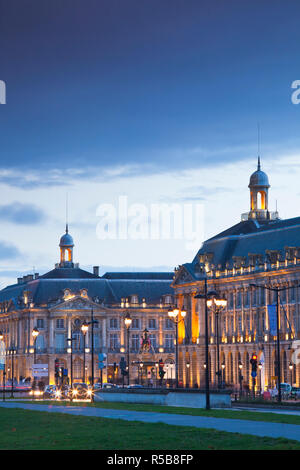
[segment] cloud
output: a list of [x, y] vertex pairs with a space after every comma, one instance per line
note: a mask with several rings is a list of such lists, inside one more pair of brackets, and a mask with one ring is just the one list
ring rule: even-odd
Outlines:
[[13, 245], [6, 242], [0, 241], [0, 258], [1, 260], [10, 259], [14, 259], [21, 255], [17, 247]]
[[45, 215], [43, 211], [35, 205], [31, 204], [25, 204], [18, 202], [14, 202], [6, 205], [0, 205], [0, 220], [20, 225], [26, 225], [28, 224], [33, 225], [37, 224], [41, 222], [45, 219]]
[[34, 190], [40, 188], [45, 188], [61, 186], [69, 186], [75, 183], [79, 180], [87, 180], [91, 181], [104, 182], [116, 180], [122, 178], [134, 177], [149, 174], [160, 173], [160, 168], [145, 164], [143, 165], [130, 165], [102, 166], [61, 169], [40, 169], [34, 170], [26, 169], [22, 170], [13, 168], [8, 169], [4, 168], [0, 169], [0, 184], [4, 184], [8, 186], [26, 190]]
[[[251, 160], [255, 167], [257, 156], [257, 150], [255, 145], [237, 145], [207, 148], [201, 146], [158, 149], [153, 150], [143, 149], [130, 155], [125, 153], [121, 156], [125, 163], [91, 165], [87, 166], [81, 163], [67, 168], [62, 164], [59, 168], [49, 164], [36, 168], [4, 167], [0, 168], [0, 184], [25, 190], [34, 190], [40, 188], [62, 187], [74, 185], [79, 181], [108, 182], [122, 179], [164, 174], [174, 175], [178, 178], [184, 177], [186, 171], [201, 169], [215, 169], [234, 164], [238, 165]], [[298, 148], [295, 142], [275, 147], [265, 145], [262, 160], [263, 164], [272, 162], [272, 166], [276, 160], [278, 164], [286, 159], [292, 159], [295, 167], [297, 165], [295, 158], [298, 154]], [[110, 161], [109, 156], [106, 161]], [[87, 157], [87, 161], [92, 160]]]

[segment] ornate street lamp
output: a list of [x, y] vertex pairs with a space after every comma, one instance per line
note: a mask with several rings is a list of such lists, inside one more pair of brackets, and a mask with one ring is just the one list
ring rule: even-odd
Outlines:
[[70, 345], [68, 352], [70, 352], [70, 384], [71, 388], [70, 393], [70, 400], [73, 401], [73, 341], [77, 340], [74, 338], [73, 337], [72, 330], [71, 332], [71, 337], [69, 338], [67, 338], [67, 342], [71, 344]]
[[293, 372], [293, 367], [294, 367], [292, 362], [289, 362], [290, 377], [291, 387], [292, 385], [293, 380], [293, 375], [292, 370]]
[[238, 366], [239, 370], [239, 374], [240, 390], [240, 398], [242, 395], [242, 384], [243, 380], [242, 371], [243, 365], [241, 361], [239, 359]]
[[186, 365], [187, 370], [187, 374], [186, 387], [189, 388], [190, 376], [190, 362], [187, 362]]
[[127, 331], [127, 367], [128, 381], [128, 385], [130, 385], [130, 362], [129, 364], [130, 356], [130, 329], [132, 322], [129, 312], [126, 312], [126, 315], [124, 321]]
[[261, 373], [263, 365], [262, 362], [259, 362], [258, 366], [260, 373], [260, 395], [262, 391]]
[[12, 345], [8, 350], [11, 356], [11, 398], [15, 397], [14, 396], [13, 390], [14, 384], [14, 356], [16, 352], [16, 348]]
[[[3, 359], [4, 363], [3, 364], [3, 401], [5, 401], [5, 380], [6, 372], [5, 365], [6, 367], [5, 360], [5, 356]], [[4, 338], [3, 332], [1, 330], [0, 332], [0, 341], [2, 342]], [[6, 352], [4, 347], [3, 356]]]
[[182, 322], [183, 320], [183, 323], [186, 316], [186, 312], [185, 310], [181, 310], [181, 311], [176, 307], [169, 309], [168, 314], [169, 318], [175, 323], [176, 329], [176, 388], [178, 388], [178, 324]]
[[225, 383], [225, 362], [223, 362], [221, 366], [222, 370], [222, 381], [224, 385]]
[[[36, 361], [36, 341], [39, 334], [39, 331], [37, 327], [35, 327], [34, 329], [33, 327], [32, 334], [34, 342], [34, 360], [33, 362], [35, 365]], [[35, 381], [35, 377], [33, 377], [34, 379]]]
[[88, 330], [89, 326], [87, 323], [88, 322], [84, 322], [81, 327], [81, 330], [83, 334], [83, 369], [84, 373], [83, 382], [86, 383], [86, 369], [85, 365], [86, 361], [86, 355], [85, 357], [86, 351], [86, 334]]
[[220, 369], [219, 356], [219, 315], [222, 310], [227, 306], [227, 300], [216, 295], [217, 296], [213, 296], [206, 301], [207, 305], [208, 308], [213, 310], [215, 313], [216, 335], [217, 358], [217, 377], [218, 389], [220, 389], [221, 373]]

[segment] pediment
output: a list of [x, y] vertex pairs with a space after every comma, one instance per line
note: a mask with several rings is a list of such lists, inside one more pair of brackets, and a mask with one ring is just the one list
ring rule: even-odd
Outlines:
[[180, 266], [175, 276], [175, 281], [174, 279], [173, 285], [177, 285], [184, 284], [192, 282], [196, 281], [195, 280], [193, 277], [187, 270], [184, 266]]
[[106, 309], [101, 306], [97, 303], [93, 302], [91, 299], [87, 298], [83, 298], [82, 296], [78, 295], [66, 300], [61, 301], [50, 309], [50, 311], [55, 311], [78, 310], [89, 310], [93, 309], [95, 311], [101, 309], [101, 311], [105, 311]]

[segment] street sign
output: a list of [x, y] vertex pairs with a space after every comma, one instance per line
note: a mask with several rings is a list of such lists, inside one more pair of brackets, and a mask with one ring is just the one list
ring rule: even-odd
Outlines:
[[33, 364], [32, 367], [32, 375], [35, 377], [47, 377], [48, 375], [48, 364]]
[[256, 371], [252, 371], [251, 374], [251, 375], [254, 379], [257, 375], [257, 372]]
[[98, 364], [98, 368], [101, 370], [105, 368], [106, 368], [106, 364], [103, 362], [107, 360], [107, 355], [104, 353], [99, 353], [98, 356], [98, 360], [99, 360]]

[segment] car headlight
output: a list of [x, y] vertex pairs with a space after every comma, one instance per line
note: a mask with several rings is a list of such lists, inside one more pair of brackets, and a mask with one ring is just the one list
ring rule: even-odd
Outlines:
[[76, 396], [78, 392], [77, 391], [75, 388], [73, 391], [72, 389], [72, 393], [75, 397]]

